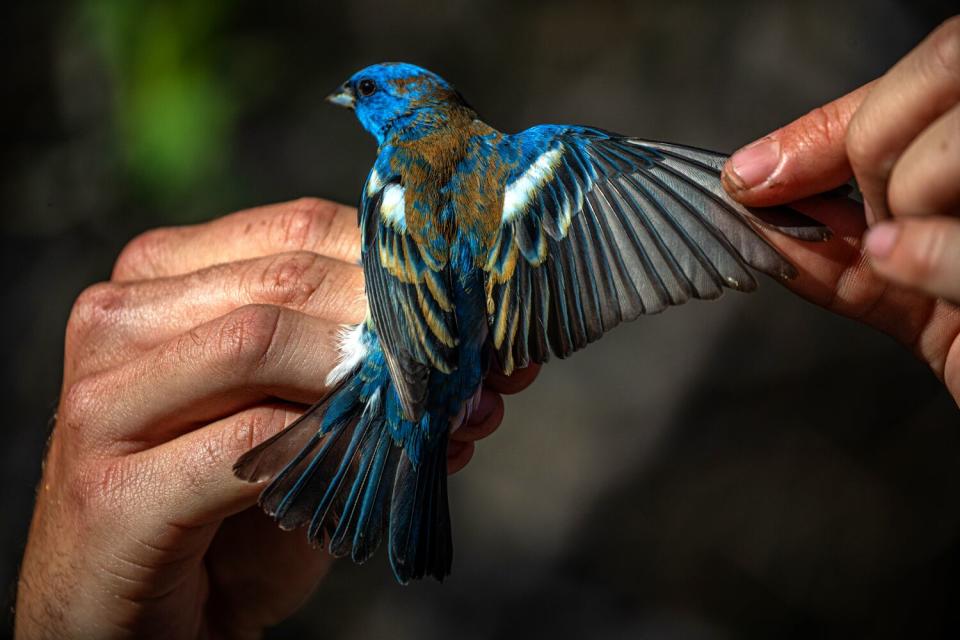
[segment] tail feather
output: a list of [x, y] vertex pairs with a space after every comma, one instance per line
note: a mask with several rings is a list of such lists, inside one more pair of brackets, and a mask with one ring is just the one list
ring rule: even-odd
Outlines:
[[[319, 541], [323, 539], [324, 533], [331, 534], [333, 529], [331, 520], [337, 519], [342, 512], [344, 498], [341, 493], [348, 475], [351, 471], [355, 472], [356, 464], [355, 460], [362, 443], [369, 435], [371, 425], [373, 421], [368, 413], [364, 413], [356, 423], [348, 445], [340, 457], [340, 461], [332, 477], [326, 475], [321, 476], [317, 484], [318, 488], [323, 487], [323, 492], [318, 502], [312, 507], [314, 512], [307, 533], [308, 537], [312, 540]], [[312, 498], [308, 502], [315, 502]]]
[[355, 562], [362, 563], [368, 559], [380, 544], [383, 532], [388, 526], [389, 505], [392, 495], [392, 483], [401, 453], [400, 447], [393, 446], [389, 431], [385, 428], [380, 435], [380, 442], [373, 462], [353, 540], [352, 558]]
[[[282, 466], [271, 483], [260, 496], [259, 503], [268, 514], [275, 518], [283, 530], [292, 530], [315, 519], [319, 502], [328, 493], [329, 481], [336, 476], [345, 458], [349, 460], [348, 450], [358, 427], [355, 408], [359, 406], [359, 379], [353, 379], [342, 385], [338, 391], [316, 405], [277, 437], [281, 438], [289, 432], [313, 431], [298, 454]], [[278, 444], [271, 439], [249, 452], [236, 463], [235, 468], [241, 477], [247, 477], [244, 467], [256, 463], [261, 474], [269, 471], [265, 464], [266, 459], [283, 462], [281, 455], [272, 451]], [[302, 441], [305, 437], [292, 435], [289, 442]]]
[[261, 496], [260, 503], [267, 513], [276, 519], [284, 529], [294, 529], [307, 523], [314, 517], [314, 509], [305, 498], [317, 495], [323, 495], [328, 480], [339, 466], [350, 439], [342, 428], [328, 434], [318, 442], [316, 446], [304, 449], [304, 456], [294, 460], [285, 472], [274, 481]]
[[452, 562], [452, 537], [447, 496], [446, 455], [447, 434], [443, 433], [434, 447], [424, 452], [419, 465], [414, 465], [404, 452], [398, 466], [393, 496], [389, 527], [390, 539], [390, 558], [397, 580], [403, 583], [430, 575], [441, 581], [449, 574]]
[[396, 577], [402, 583], [429, 575], [441, 580], [451, 571], [452, 549], [446, 475], [446, 432], [417, 448], [418, 463], [412, 462], [405, 449], [411, 443], [398, 441], [388, 415], [389, 395], [393, 392], [387, 384], [364, 400], [362, 392], [367, 381], [357, 372], [340, 383], [336, 392], [314, 406], [288, 428], [242, 456], [234, 466], [235, 475], [249, 481], [272, 480], [260, 497], [259, 503], [285, 530], [307, 525], [308, 538], [319, 545], [327, 538], [330, 552], [338, 556], [350, 554], [356, 563], [367, 561], [389, 531], [389, 557]]
[[358, 519], [362, 510], [363, 504], [362, 497], [366, 495], [366, 491], [371, 479], [371, 474], [374, 470], [374, 457], [384, 438], [386, 431], [382, 426], [370, 423], [366, 428], [366, 432], [363, 437], [363, 448], [357, 453], [359, 457], [349, 492], [339, 512], [339, 519], [330, 541], [330, 552], [336, 556], [343, 556], [350, 552], [353, 544], [353, 537], [352, 533], [356, 531]]
[[266, 512], [277, 520], [281, 527], [288, 530], [295, 529], [313, 520], [320, 499], [325, 495], [330, 479], [335, 476], [345, 456], [355, 430], [355, 424], [348, 424], [327, 433], [312, 446], [306, 447], [277, 477], [264, 491], [259, 501]]

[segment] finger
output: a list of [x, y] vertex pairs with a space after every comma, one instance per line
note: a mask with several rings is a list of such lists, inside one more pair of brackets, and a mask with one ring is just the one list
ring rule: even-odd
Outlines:
[[[183, 576], [198, 562], [212, 559], [210, 579], [218, 585], [241, 582], [247, 587], [264, 583], [252, 571], [255, 566], [264, 564], [267, 557], [273, 560], [270, 567], [260, 567], [261, 571], [280, 566], [305, 546], [289, 537], [283, 550], [254, 555], [243, 564], [217, 562], [218, 547], [233, 538], [231, 522], [220, 521], [253, 505], [262, 486], [244, 482], [232, 476], [232, 463], [242, 451], [281, 430], [304, 409], [288, 405], [277, 405], [248, 411], [138, 454], [97, 459], [94, 492], [87, 499], [107, 502], [109, 506], [98, 510], [97, 531], [90, 546], [96, 550], [96, 542], [108, 541], [110, 552], [104, 561], [109, 574], [123, 581], [128, 591], [138, 599], [161, 599], [182, 585]], [[286, 587], [303, 583], [306, 591], [312, 578], [320, 574], [329, 559], [319, 552], [314, 560], [301, 552], [297, 571], [288, 573]], [[259, 528], [244, 527], [243, 542], [259, 549], [257, 542], [275, 541], [264, 517]]]
[[960, 215], [960, 103], [932, 124], [915, 139], [897, 161], [891, 174], [888, 191], [888, 202], [893, 216], [938, 215]]
[[294, 251], [307, 251], [356, 264], [360, 254], [356, 210], [333, 202], [311, 198], [303, 198], [295, 201], [250, 209], [222, 217], [203, 224], [152, 230], [140, 235], [130, 242], [121, 253], [114, 268], [112, 279], [118, 281], [140, 280], [189, 273], [216, 264]]
[[233, 465], [240, 456], [294, 422], [304, 411], [304, 406], [288, 403], [271, 403], [245, 410], [128, 457], [131, 465], [138, 469], [136, 485], [132, 490], [149, 501], [149, 509], [165, 521], [193, 527], [219, 521], [253, 506], [264, 487], [263, 483], [251, 483], [238, 479], [232, 471]]
[[504, 394], [515, 394], [527, 388], [536, 378], [539, 374], [541, 365], [536, 364], [532, 364], [527, 367], [515, 370], [512, 374], [508, 376], [494, 369], [488, 374], [485, 380], [485, 386], [494, 391]]
[[920, 217], [887, 222], [876, 225], [866, 236], [865, 245], [871, 259], [871, 265], [880, 275], [900, 285], [920, 290], [934, 297], [940, 297], [960, 305], [960, 220], [944, 217]]
[[[237, 458], [293, 423], [304, 411], [304, 406], [288, 403], [271, 403], [245, 410], [147, 450], [129, 456], [130, 467], [137, 469], [126, 489], [148, 503], [148, 510], [158, 515], [163, 521], [191, 527], [217, 522], [253, 506], [264, 487], [264, 483], [253, 483], [238, 479], [232, 470]], [[473, 442], [449, 441], [447, 455], [448, 473], [455, 473], [467, 465], [474, 452]]]
[[366, 309], [363, 293], [363, 273], [359, 266], [307, 252], [295, 252], [212, 266], [192, 274], [125, 283], [111, 282], [98, 284], [83, 292], [75, 304], [68, 327], [68, 352], [73, 360], [82, 364], [83, 370], [72, 370], [74, 375], [86, 375], [124, 362], [200, 324], [224, 315], [239, 307], [250, 304], [269, 304], [287, 307], [336, 323], [354, 324], [363, 320]]
[[243, 307], [170, 340], [130, 362], [100, 374], [82, 379], [68, 390], [65, 400], [71, 420], [82, 425], [96, 425], [76, 434], [87, 446], [118, 453], [131, 453], [167, 440], [199, 424], [218, 419], [271, 397], [305, 403], [316, 401], [325, 391], [325, 377], [335, 363], [338, 325], [295, 311], [276, 306], [252, 305]]
[[766, 206], [789, 202], [833, 189], [847, 182], [853, 174], [846, 153], [845, 138], [848, 124], [865, 97], [871, 92], [874, 83], [870, 83], [838, 99], [814, 110], [782, 128], [736, 152], [725, 164], [721, 178], [724, 187], [737, 200], [749, 206]]
[[[766, 238], [797, 266], [799, 275], [784, 284], [800, 296], [833, 312], [862, 322], [887, 333], [916, 352], [941, 380], [947, 380], [946, 361], [952, 344], [960, 344], [960, 308], [921, 292], [893, 286], [870, 266], [870, 260], [861, 250], [862, 239], [866, 226], [861, 205], [847, 198], [821, 198], [817, 197], [793, 204], [798, 210], [828, 226], [834, 233], [830, 241], [818, 243], [800, 242], [777, 233], [765, 233]], [[960, 374], [954, 383], [960, 386]]]
[[887, 198], [888, 179], [897, 160], [912, 140], [932, 122], [960, 101], [960, 15], [945, 22], [883, 76], [852, 119], [847, 134], [847, 153], [868, 209], [868, 223], [889, 217]]
[[489, 436], [498, 428], [503, 419], [504, 413], [504, 405], [502, 397], [497, 393], [483, 389], [478, 404], [468, 420], [451, 434], [451, 440], [466, 442], [472, 442]]

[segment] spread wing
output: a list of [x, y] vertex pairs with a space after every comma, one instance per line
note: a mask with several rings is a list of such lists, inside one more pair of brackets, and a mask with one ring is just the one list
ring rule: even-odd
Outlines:
[[509, 139], [518, 164], [507, 179], [501, 223], [486, 264], [489, 320], [492, 341], [505, 372], [547, 359], [550, 351], [562, 358], [587, 345], [621, 322], [696, 298], [716, 298], [725, 286], [747, 292], [757, 287], [750, 267], [779, 278], [793, 278], [796, 269], [755, 230], [758, 224], [806, 241], [829, 238], [829, 229], [789, 209], [756, 210], [743, 207], [727, 196], [719, 181], [724, 155], [688, 147], [629, 138], [596, 129], [545, 125], [529, 129]]
[[386, 362], [406, 417], [417, 421], [423, 413], [430, 367], [449, 374], [455, 368], [457, 338], [446, 258], [414, 239], [407, 229], [405, 211], [406, 193], [398, 177], [381, 180], [375, 169], [368, 178], [359, 213], [361, 233], [362, 259], [370, 315], [384, 351]]

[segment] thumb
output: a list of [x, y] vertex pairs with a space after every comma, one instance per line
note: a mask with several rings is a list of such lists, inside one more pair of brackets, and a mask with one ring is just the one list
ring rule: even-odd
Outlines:
[[851, 178], [852, 171], [846, 155], [845, 142], [847, 127], [852, 117], [873, 86], [873, 81], [840, 98], [816, 109], [787, 125], [737, 151], [724, 166], [721, 180], [729, 194], [743, 204], [751, 206], [768, 206], [793, 201], [830, 190], [843, 184]]

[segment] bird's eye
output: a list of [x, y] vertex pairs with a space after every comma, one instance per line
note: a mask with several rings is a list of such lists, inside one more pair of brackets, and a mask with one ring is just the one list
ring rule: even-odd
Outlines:
[[369, 79], [364, 79], [359, 82], [358, 87], [358, 91], [361, 97], [365, 97], [369, 96], [376, 92], [377, 88], [376, 84], [373, 80]]

